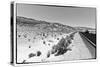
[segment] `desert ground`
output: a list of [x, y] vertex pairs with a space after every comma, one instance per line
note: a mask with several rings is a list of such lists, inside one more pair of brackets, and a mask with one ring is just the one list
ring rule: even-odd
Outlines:
[[[75, 60], [90, 59], [95, 57], [92, 55], [90, 50], [89, 50], [87, 45], [90, 45], [90, 43], [88, 43], [86, 44], [83, 39], [81, 35], [80, 35], [78, 31], [77, 31], [73, 28], [69, 26], [65, 26], [65, 25], [63, 26], [59, 24], [55, 23], [56, 24], [52, 23], [42, 23], [44, 21], [41, 21], [41, 23], [31, 25], [33, 24], [26, 23], [26, 24], [20, 22], [27, 21], [22, 19], [24, 18], [22, 18], [20, 19], [24, 21], [17, 21], [20, 23], [17, 23], [17, 62], [19, 63], [40, 62], [45, 62], [60, 61], [64, 61]], [[32, 18], [31, 20], [30, 18], [30, 22], [33, 22]], [[33, 21], [36, 22], [36, 20]]]

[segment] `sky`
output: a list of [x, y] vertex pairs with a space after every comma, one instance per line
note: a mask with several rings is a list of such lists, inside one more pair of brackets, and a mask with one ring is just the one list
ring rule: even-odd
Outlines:
[[84, 8], [76, 7], [70, 7], [66, 6], [68, 7], [63, 7], [49, 6], [39, 5], [31, 4], [27, 4], [17, 3], [17, 9], [16, 7], [17, 11], [17, 16], [21, 16], [29, 18], [34, 18], [32, 19], [47, 21], [53, 23], [58, 22], [56, 23], [61, 23], [65, 25], [68, 25], [74, 27], [79, 27], [77, 26], [82, 27], [88, 27], [95, 28], [96, 18], [96, 9], [94, 8], [90, 8], [82, 7]]

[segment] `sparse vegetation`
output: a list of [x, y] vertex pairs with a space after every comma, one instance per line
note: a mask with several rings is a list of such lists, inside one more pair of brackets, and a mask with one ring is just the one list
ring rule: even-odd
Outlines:
[[41, 52], [39, 51], [37, 51], [37, 56], [40, 56], [41, 54]]
[[50, 56], [50, 52], [47, 53], [47, 58], [51, 57]]
[[32, 53], [30, 53], [29, 56], [29, 58], [36, 56], [36, 54]]
[[43, 40], [43, 44], [46, 44], [45, 40], [44, 42]]
[[[72, 43], [71, 41], [73, 40], [69, 37], [71, 36], [66, 36], [66, 38], [62, 38], [58, 43], [58, 44], [53, 46], [52, 49], [51, 53], [54, 54], [55, 52], [55, 56], [63, 55], [65, 53], [69, 50], [72, 50], [67, 47]], [[73, 34], [73, 36], [74, 36], [74, 35]]]
[[[22, 24], [22, 25], [21, 28], [19, 28], [22, 34], [22, 36], [18, 34], [18, 37], [23, 37], [18, 39], [24, 39], [21, 41], [25, 41], [26, 42], [22, 45], [23, 47], [25, 44], [25, 49], [26, 47], [30, 50], [28, 51], [34, 50], [32, 51], [36, 53], [31, 53], [29, 54], [25, 53], [28, 55], [29, 59], [32, 57], [34, 58], [32, 58], [33, 60], [36, 56], [36, 58], [41, 58], [45, 52], [45, 55], [46, 53], [45, 58], [50, 58], [53, 53], [54, 58], [56, 56], [64, 55], [68, 51], [74, 50], [69, 46], [72, 45], [74, 38], [74, 37], [76, 30], [72, 27], [58, 23], [54, 25], [54, 24], [49, 22], [47, 23], [43, 21], [34, 20], [30, 19], [26, 18], [28, 19], [23, 19], [22, 23], [21, 22], [18, 24], [16, 25]], [[23, 52], [21, 53], [26, 52], [22, 49], [20, 49], [24, 51]], [[20, 21], [19, 19], [18, 23]], [[33, 21], [35, 22], [32, 22]], [[48, 49], [45, 49], [46, 48]], [[49, 51], [51, 52], [48, 52]]]
[[22, 35], [25, 37], [23, 38], [27, 38], [27, 34]]

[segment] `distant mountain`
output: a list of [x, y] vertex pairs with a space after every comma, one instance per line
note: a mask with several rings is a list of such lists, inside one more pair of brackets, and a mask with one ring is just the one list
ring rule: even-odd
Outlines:
[[74, 27], [78, 32], [82, 32], [89, 31], [90, 33], [94, 33], [95, 34], [96, 33], [96, 29], [95, 28], [83, 27]]
[[29, 18], [17, 16], [16, 20], [17, 18], [17, 24], [21, 26], [25, 26], [38, 27], [41, 29], [44, 29], [50, 31], [61, 32], [68, 33], [76, 30], [72, 27], [67, 25], [64, 25], [60, 23], [54, 23], [45, 21], [37, 20]]
[[94, 33], [96, 32], [96, 29], [91, 28], [87, 27], [73, 27], [66, 25], [64, 25], [60, 23], [54, 23], [40, 20], [33, 19], [19, 16], [17, 16], [16, 20], [18, 25], [23, 26], [37, 27], [40, 27], [38, 28], [43, 29], [49, 31], [62, 32], [67, 33], [75, 31], [80, 32], [85, 32], [87, 30]]
[[95, 28], [83, 27], [73, 27], [77, 30], [97, 30]]
[[31, 25], [42, 24], [40, 23], [45, 24], [49, 24], [49, 23], [45, 21], [37, 20], [29, 18], [18, 16], [16, 17], [17, 23], [18, 24], [27, 25]]

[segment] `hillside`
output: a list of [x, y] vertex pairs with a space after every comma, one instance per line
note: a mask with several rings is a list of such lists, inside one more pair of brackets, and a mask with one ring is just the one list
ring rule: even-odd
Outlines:
[[17, 23], [19, 26], [23, 26], [26, 27], [24, 26], [29, 27], [36, 27], [40, 28], [44, 30], [45, 29], [46, 30], [58, 32], [62, 32], [69, 33], [73, 31], [75, 31], [75, 29], [73, 27], [65, 25], [58, 23], [53, 23], [39, 20], [35, 20], [35, 19], [28, 18], [17, 16]]

